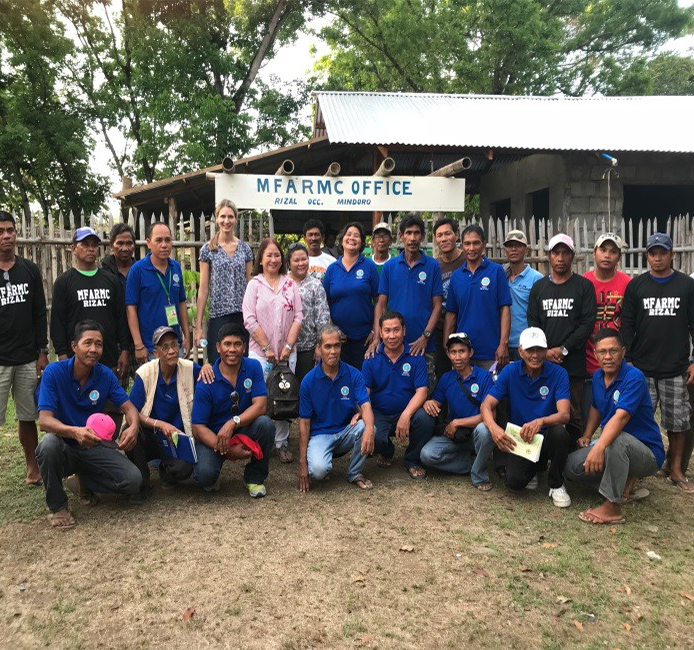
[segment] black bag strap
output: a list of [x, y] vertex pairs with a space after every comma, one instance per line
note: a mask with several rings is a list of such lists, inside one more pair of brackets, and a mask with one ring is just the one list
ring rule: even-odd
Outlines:
[[481, 402], [471, 394], [471, 393], [465, 386], [463, 380], [460, 375], [456, 371], [456, 375], [458, 382], [459, 386], [468, 399], [478, 410], [481, 406]]

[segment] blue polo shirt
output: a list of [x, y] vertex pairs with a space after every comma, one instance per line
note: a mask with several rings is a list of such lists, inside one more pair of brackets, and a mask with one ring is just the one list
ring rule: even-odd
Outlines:
[[[405, 343], [411, 343], [421, 336], [425, 330], [433, 309], [433, 296], [444, 296], [440, 267], [437, 261], [423, 253], [412, 269], [406, 261], [404, 252], [385, 263], [380, 279], [378, 293], [388, 297], [388, 309], [400, 312], [404, 317], [406, 325]], [[435, 348], [435, 338], [431, 337], [427, 345], [426, 352], [432, 352]]]
[[418, 388], [428, 387], [428, 378], [426, 362], [423, 356], [413, 356], [405, 349], [394, 363], [390, 360], [381, 344], [373, 358], [365, 359], [362, 369], [365, 385], [369, 389], [373, 409], [378, 412], [390, 416], [402, 413]]
[[[166, 309], [167, 305], [174, 305], [177, 310], [179, 325], [181, 321], [179, 303], [186, 300], [186, 296], [181, 267], [176, 260], [169, 259], [167, 271], [165, 275], [155, 268], [151, 261], [151, 252], [143, 259], [134, 264], [127, 276], [125, 300], [126, 305], [136, 305], [140, 331], [143, 342], [150, 352], [153, 350], [152, 335], [156, 328], [163, 325], [167, 325]], [[173, 326], [180, 340], [181, 334], [180, 325]]]
[[243, 357], [241, 362], [235, 386], [224, 377], [220, 370], [221, 359], [217, 360], [214, 365], [215, 380], [211, 385], [200, 382], [196, 383], [191, 420], [192, 424], [201, 424], [206, 426], [217, 434], [221, 428], [232, 416], [232, 406], [231, 393], [235, 391], [239, 393], [239, 404], [238, 411], [239, 415], [249, 408], [254, 398], [268, 395], [261, 364], [256, 360]]
[[598, 369], [593, 376], [593, 405], [599, 410], [602, 421], [601, 425], [603, 429], [619, 408], [629, 413], [630, 418], [624, 430], [646, 445], [654, 455], [659, 468], [664, 461], [665, 457], [664, 447], [659, 427], [654, 418], [652, 402], [645, 377], [643, 373], [623, 360], [622, 365], [616, 378], [606, 388], [604, 378], [604, 373], [602, 369]]
[[[511, 309], [511, 325], [509, 339], [509, 347], [518, 349], [520, 333], [528, 327], [527, 314], [530, 291], [533, 285], [544, 276], [541, 273], [526, 264], [522, 272], [512, 280], [509, 280], [509, 288], [512, 300]], [[507, 268], [506, 272], [508, 277], [509, 270]]]
[[533, 379], [527, 374], [522, 360], [508, 364], [503, 368], [489, 394], [499, 400], [509, 397], [510, 407], [510, 422], [520, 426], [532, 420], [558, 413], [557, 401], [564, 399], [570, 400], [570, 386], [568, 374], [561, 366], [547, 361], [543, 365], [540, 374]]
[[[183, 431], [183, 424], [178, 397], [177, 382], [177, 369], [176, 368], [168, 385], [159, 370], [150, 417], [168, 423]], [[130, 393], [130, 400], [140, 412], [144, 406], [146, 401], [146, 394], [144, 384], [141, 377], [136, 374], [133, 386]], [[201, 367], [195, 362], [193, 368], [193, 387], [197, 383]]]
[[470, 337], [474, 350], [474, 358], [478, 360], [494, 360], [501, 336], [501, 308], [512, 304], [508, 281], [503, 266], [490, 261], [485, 257], [478, 268], [473, 273], [469, 270], [466, 262], [452, 274], [446, 304], [446, 311], [456, 313], [457, 324], [453, 331], [466, 332]]
[[379, 275], [376, 263], [360, 254], [357, 261], [348, 272], [344, 266], [342, 257], [336, 262], [327, 267], [323, 280], [323, 284], [330, 309], [331, 320], [340, 327], [348, 339], [359, 339], [366, 338], [373, 328], [374, 310], [374, 299], [378, 296]]
[[362, 374], [354, 367], [340, 361], [334, 381], [324, 373], [321, 363], [314, 367], [302, 380], [300, 392], [300, 418], [311, 420], [311, 435], [335, 435], [346, 427], [357, 410], [357, 406], [370, 401]]
[[[83, 427], [91, 414], [104, 412], [105, 401], [110, 400], [117, 408], [128, 400], [128, 396], [121, 386], [117, 377], [108, 367], [98, 363], [92, 369], [83, 388], [74, 377], [75, 356], [69, 359], [50, 363], [46, 368], [41, 379], [38, 404], [38, 410], [51, 411], [60, 422], [69, 426]], [[77, 445], [77, 440], [65, 439], [66, 443]]]
[[[448, 420], [472, 417], [480, 415], [480, 408], [476, 407], [460, 387], [458, 372], [454, 369], [443, 374], [439, 380], [431, 397], [440, 404], [448, 404]], [[463, 380], [463, 384], [474, 398], [481, 403], [494, 386], [494, 380], [491, 374], [486, 370], [477, 366], [472, 366], [472, 372]]]

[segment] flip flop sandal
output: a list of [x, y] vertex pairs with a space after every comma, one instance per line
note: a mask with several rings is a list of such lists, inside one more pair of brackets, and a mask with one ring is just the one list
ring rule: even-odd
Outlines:
[[694, 493], [694, 484], [690, 483], [689, 479], [674, 479], [668, 476], [668, 480], [679, 489], [686, 493], [690, 494]]
[[362, 490], [369, 490], [373, 488], [373, 485], [370, 480], [366, 479], [363, 475], [358, 475], [352, 482], [355, 486]]
[[648, 497], [650, 494], [649, 490], [645, 488], [638, 488], [629, 495], [623, 498], [622, 503], [626, 504], [627, 503], [640, 501]]
[[474, 487], [479, 490], [483, 492], [486, 492], [492, 490], [493, 486], [491, 482], [488, 481], [477, 484], [474, 484]]
[[[421, 467], [405, 467], [405, 469], [411, 479], [416, 480], [421, 480], [426, 478], [427, 474], [426, 470]], [[421, 473], [417, 471], [419, 469]]]
[[291, 452], [285, 447], [279, 447], [278, 451], [280, 462], [285, 463], [291, 463], [293, 460], [293, 456]]
[[71, 475], [65, 482], [66, 487], [71, 491], [81, 505], [91, 507], [95, 506], [100, 502], [100, 498], [98, 494], [92, 492], [88, 493], [82, 492], [81, 485], [77, 476], [78, 475]]
[[392, 458], [387, 458], [379, 454], [376, 460], [376, 462], [377, 466], [387, 468], [391, 467], [392, 463]]
[[68, 530], [73, 528], [77, 525], [73, 515], [68, 511], [68, 515], [63, 515], [57, 516], [54, 514], [50, 514], [48, 517], [52, 527], [61, 530]]
[[615, 525], [624, 524], [626, 521], [626, 517], [622, 516], [621, 518], [613, 519], [609, 519], [600, 515], [599, 515], [590, 508], [578, 514], [579, 519], [584, 522], [596, 525]]
[[27, 480], [26, 485], [30, 487], [43, 487], [43, 482], [42, 478], [37, 479], [39, 480], [33, 481], [28, 481]]

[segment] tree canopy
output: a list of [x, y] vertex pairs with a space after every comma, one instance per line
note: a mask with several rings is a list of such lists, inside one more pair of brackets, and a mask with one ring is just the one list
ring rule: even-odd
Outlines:
[[318, 65], [329, 89], [338, 89], [501, 94], [622, 94], [626, 87], [632, 92], [647, 91], [648, 81], [644, 72], [647, 62], [667, 39], [679, 36], [692, 26], [692, 10], [678, 7], [676, 0], [555, 0], [549, 3], [533, 0], [394, 0], [337, 0], [331, 5], [335, 20], [320, 32], [332, 50]]

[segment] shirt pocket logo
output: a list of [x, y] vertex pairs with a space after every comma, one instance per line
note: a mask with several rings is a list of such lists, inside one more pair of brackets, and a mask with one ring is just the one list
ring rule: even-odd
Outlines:
[[88, 396], [92, 403], [92, 404], [96, 404], [100, 396], [100, 394], [97, 390], [93, 389], [95, 390], [90, 391], [89, 396]]
[[427, 274], [425, 271], [421, 271], [418, 275], [419, 280], [419, 284], [424, 284], [427, 278]]
[[356, 278], [358, 279], [362, 279], [364, 276], [364, 271], [361, 269], [360, 269], [356, 271]]
[[340, 391], [343, 400], [347, 400], [349, 397], [350, 390], [348, 386], [342, 386], [341, 390]]
[[613, 399], [615, 403], [619, 400], [620, 395], [620, 391], [619, 390], [615, 390], [613, 395]]
[[246, 378], [243, 383], [243, 385], [246, 390], [250, 390], [253, 384], [253, 383], [252, 379], [248, 378]]
[[477, 383], [473, 383], [471, 386], [471, 391], [473, 394], [477, 394], [479, 391], [479, 386]]
[[549, 393], [549, 388], [546, 386], [542, 386], [539, 391], [543, 399], [547, 397]]

